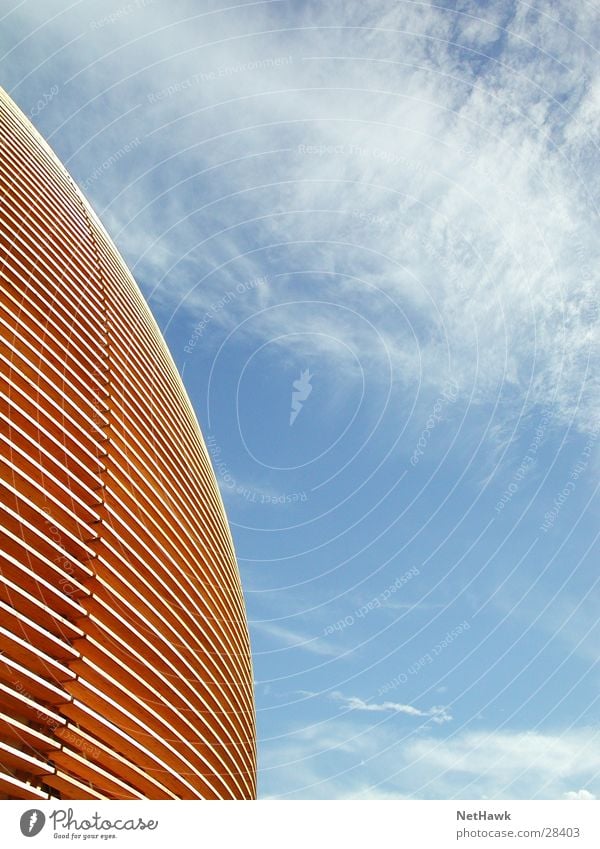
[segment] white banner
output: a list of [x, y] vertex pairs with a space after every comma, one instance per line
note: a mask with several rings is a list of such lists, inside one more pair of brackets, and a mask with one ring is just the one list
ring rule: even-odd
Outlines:
[[0, 844], [1, 848], [59, 846], [70, 844], [124, 847], [163, 847], [169, 849], [204, 846], [217, 847], [257, 846], [261, 849], [321, 849], [325, 847], [359, 847], [372, 846], [435, 849], [453, 846], [475, 847], [492, 846], [591, 849], [600, 848], [600, 803], [596, 801], [484, 801], [356, 801], [168, 802], [25, 802], [7, 801], [0, 803]]

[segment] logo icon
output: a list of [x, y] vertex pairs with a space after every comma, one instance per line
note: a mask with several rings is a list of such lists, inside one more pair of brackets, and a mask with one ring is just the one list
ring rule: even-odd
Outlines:
[[40, 809], [30, 809], [23, 813], [20, 819], [20, 828], [23, 835], [29, 837], [33, 837], [39, 834], [45, 825], [45, 815]]
[[304, 402], [309, 396], [313, 388], [310, 382], [312, 375], [308, 369], [301, 372], [300, 378], [292, 383], [293, 390], [292, 394], [290, 418], [289, 424], [292, 426], [302, 407]]

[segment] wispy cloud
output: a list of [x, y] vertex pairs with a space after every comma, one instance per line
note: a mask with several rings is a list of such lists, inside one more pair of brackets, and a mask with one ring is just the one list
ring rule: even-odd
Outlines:
[[446, 708], [442, 706], [435, 706], [425, 710], [419, 709], [411, 705], [388, 701], [381, 703], [375, 703], [367, 702], [358, 697], [352, 696], [347, 697], [339, 692], [334, 692], [330, 696], [338, 701], [342, 702], [343, 706], [351, 710], [382, 713], [397, 713], [415, 717], [431, 718], [434, 723], [441, 724], [452, 721], [453, 718]]
[[593, 794], [585, 789], [581, 789], [577, 791], [568, 791], [562, 795], [564, 799], [573, 800], [595, 800], [598, 798]]
[[341, 798], [508, 799], [593, 799], [600, 794], [600, 730], [595, 727], [578, 728], [566, 732], [460, 731], [443, 740], [412, 732], [403, 737], [390, 727], [388, 718], [364, 731], [364, 723], [350, 720], [350, 714], [342, 719], [302, 729], [272, 747], [265, 746], [263, 761], [263, 784], [273, 795], [303, 798]]
[[[600, 308], [597, 289], [600, 107], [599, 29], [589, 3], [458, 3], [343, 0], [251, 3], [198, 12], [197, 4], [143, 4], [111, 21], [123, 0], [87, 0], [51, 16], [44, 3], [21, 3], [2, 21], [4, 41], [14, 46], [0, 62], [3, 81], [26, 113], [52, 91], [34, 121], [81, 184], [129, 263], [162, 327], [203, 422], [217, 409], [224, 454], [212, 457], [227, 506], [245, 511], [236, 530], [247, 595], [254, 611], [258, 677], [273, 681], [290, 658], [312, 662], [330, 678], [306, 677], [300, 695], [350, 686], [346, 674], [366, 687], [384, 655], [399, 648], [401, 626], [372, 616], [346, 639], [368, 640], [341, 655], [343, 675], [330, 679], [340, 652], [335, 640], [312, 635], [312, 616], [331, 623], [355, 609], [352, 594], [386, 558], [402, 550], [423, 560], [422, 597], [455, 555], [458, 567], [472, 529], [489, 521], [480, 508], [498, 465], [524, 456], [514, 426], [535, 426], [538, 405], [552, 412], [543, 450], [566, 425], [588, 432], [600, 418]], [[507, 655], [484, 712], [478, 687], [467, 688], [459, 707], [471, 730], [457, 728], [450, 711], [407, 689], [404, 702], [371, 703], [353, 695], [311, 699], [319, 723], [304, 728], [302, 712], [279, 714], [292, 730], [261, 754], [270, 795], [363, 798], [590, 798], [600, 796], [595, 691], [569, 689], [596, 660], [597, 615], [579, 570], [576, 535], [567, 529], [569, 545], [547, 577], [541, 545], [515, 574], [486, 560], [485, 539], [472, 555], [483, 567], [464, 594], [489, 601], [488, 616], [505, 615], [520, 646]], [[417, 473], [388, 498], [386, 489], [398, 480], [392, 454], [373, 472], [391, 441], [399, 438], [397, 453], [413, 449], [443, 387], [456, 381], [458, 400], [440, 414], [451, 430], [467, 410], [453, 458], [409, 509]], [[451, 650], [431, 667], [433, 700], [457, 683], [446, 668], [469, 652], [468, 670], [488, 672], [505, 640], [494, 638]], [[294, 466], [291, 485], [276, 489], [276, 469], [305, 461], [328, 426], [351, 420], [355, 387], [365, 387], [349, 434], [329, 454], [333, 462]], [[328, 485], [308, 492], [316, 523], [272, 534], [275, 526], [293, 524], [287, 498], [340, 469], [350, 461]], [[319, 377], [301, 415], [289, 428], [291, 382], [305, 369]], [[523, 730], [526, 723], [565, 716], [566, 705], [592, 724], [585, 728]], [[481, 486], [461, 504], [462, 459], [472, 461]], [[521, 701], [525, 660], [540, 649], [539, 673]], [[392, 611], [439, 609], [400, 594], [385, 605]], [[520, 727], [479, 730], [496, 708]], [[447, 573], [442, 596], [463, 605], [463, 585]], [[507, 558], [518, 552], [527, 531], [514, 519]], [[277, 456], [247, 457], [257, 435]], [[562, 590], [556, 582], [567, 563], [576, 579]], [[256, 524], [246, 520], [249, 508], [268, 503]], [[432, 451], [441, 450], [437, 429], [424, 432]], [[218, 358], [222, 376], [204, 392]], [[550, 471], [539, 447], [537, 477]], [[528, 700], [539, 680], [545, 689]]]
[[327, 657], [339, 657], [339, 649], [318, 637], [311, 637], [294, 630], [269, 622], [251, 622], [251, 628], [271, 638], [277, 644], [277, 648], [255, 652], [258, 655], [262, 655], [294, 649], [306, 651], [316, 655]]
[[559, 734], [505, 731], [488, 733], [482, 732], [468, 732], [440, 744], [432, 740], [416, 740], [411, 742], [408, 753], [415, 763], [426, 763], [431, 771], [444, 781], [452, 777], [457, 781], [463, 781], [465, 788], [478, 788], [490, 786], [490, 796], [500, 795], [504, 797], [514, 789], [528, 786], [532, 798], [552, 798], [570, 791], [558, 790], [565, 781], [572, 783], [579, 776], [588, 776], [596, 788], [600, 766], [600, 732], [596, 729], [578, 729]]
[[[594, 225], [599, 176], [594, 166], [600, 122], [600, 90], [593, 16], [574, 4], [561, 9], [561, 27], [551, 14], [518, 4], [498, 4], [498, 10], [465, 1], [459, 11], [430, 5], [356, 2], [305, 3], [290, 16], [288, 3], [255, 5], [232, 14], [196, 16], [210, 27], [211, 38], [201, 51], [191, 37], [194, 25], [177, 25], [170, 11], [153, 4], [121, 26], [95, 25], [94, 56], [87, 39], [73, 42], [63, 57], [67, 78], [78, 73], [47, 109], [65, 113], [54, 142], [72, 151], [74, 136], [82, 140], [70, 166], [82, 177], [134, 135], [144, 139], [123, 164], [107, 171], [89, 190], [128, 258], [134, 261], [154, 305], [193, 322], [220, 294], [241, 281], [269, 272], [269, 285], [234, 301], [214, 319], [206, 346], [220, 329], [262, 340], [278, 338], [283, 324], [291, 331], [272, 348], [298, 344], [292, 332], [309, 324], [318, 331], [302, 341], [325, 363], [339, 355], [336, 337], [358, 351], [368, 378], [375, 381], [389, 355], [399, 386], [437, 389], [451, 375], [474, 402], [504, 398], [498, 413], [513, 414], [514, 403], [552, 403], [558, 418], [587, 430], [598, 416], [599, 328], [594, 273], [600, 258]], [[128, 79], [125, 104], [118, 56], [143, 70]], [[290, 292], [321, 296], [308, 309], [288, 304]], [[106, 112], [123, 116], [108, 126], [95, 126]], [[60, 24], [75, 27], [75, 11]], [[96, 90], [101, 69], [105, 92]]]

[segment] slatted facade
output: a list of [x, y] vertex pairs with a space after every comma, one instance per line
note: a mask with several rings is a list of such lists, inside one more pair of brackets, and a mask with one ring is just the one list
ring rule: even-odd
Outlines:
[[199, 426], [167, 347], [137, 286], [107, 234], [65, 169], [9, 97], [0, 89], [0, 781], [0, 798], [129, 799], [254, 798], [256, 786], [255, 734], [251, 660], [245, 609], [230, 531]]

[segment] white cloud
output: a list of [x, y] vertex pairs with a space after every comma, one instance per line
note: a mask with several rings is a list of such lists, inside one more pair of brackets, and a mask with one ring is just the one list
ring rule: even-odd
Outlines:
[[598, 798], [596, 796], [585, 789], [581, 789], [577, 791], [569, 791], [563, 794], [563, 799], [574, 800], [594, 800]]
[[[82, 71], [50, 108], [67, 110], [55, 143], [71, 150], [73, 136], [89, 142], [72, 161], [76, 175], [85, 175], [137, 132], [145, 139], [122, 167], [111, 168], [91, 189], [98, 206], [106, 208], [106, 219], [129, 259], [137, 260], [140, 279], [163, 315], [181, 310], [191, 321], [233, 282], [274, 271], [268, 286], [250, 298], [238, 298], [213, 323], [227, 331], [262, 305], [275, 305], [307, 291], [339, 305], [338, 313], [315, 304], [309, 321], [322, 333], [309, 341], [324, 362], [336, 355], [330, 339], [341, 333], [374, 381], [381, 370], [383, 346], [359, 319], [348, 321], [342, 307], [372, 321], [392, 358], [400, 387], [436, 389], [451, 374], [474, 400], [491, 401], [503, 390], [503, 414], [510, 417], [521, 403], [553, 403], [559, 419], [587, 430], [598, 415], [598, 305], [594, 275], [600, 259], [594, 202], [598, 187], [596, 130], [600, 122], [600, 86], [592, 16], [571, 4], [543, 10], [511, 3], [489, 7], [466, 1], [459, 10], [385, 2], [304, 4], [290, 17], [285, 3], [197, 17], [178, 27], [171, 11], [157, 6], [94, 30], [94, 38], [76, 42], [60, 57], [69, 74]], [[256, 315], [243, 330], [258, 342], [279, 335], [281, 326], [306, 326], [307, 316], [289, 307]], [[91, 3], [78, 23], [77, 13], [59, 18], [55, 26], [89, 29], [95, 17]], [[101, 114], [120, 115], [137, 105], [131, 115], [102, 128]], [[79, 108], [99, 93], [103, 109]], [[290, 57], [274, 68], [263, 60], [270, 57]], [[299, 145], [315, 145], [320, 153], [300, 153]], [[205, 26], [202, 48], [191, 35]], [[194, 75], [215, 72], [217, 77], [194, 82]], [[337, 29], [339, 21], [366, 29]], [[155, 98], [171, 85], [174, 93]], [[311, 270], [313, 279], [296, 275]]]
[[441, 724], [451, 721], [453, 718], [444, 706], [435, 706], [426, 710], [418, 709], [411, 705], [387, 701], [382, 703], [372, 703], [366, 702], [358, 697], [353, 696], [347, 697], [338, 692], [334, 692], [331, 697], [342, 702], [343, 706], [351, 710], [371, 712], [396, 713], [404, 714], [409, 716], [418, 717], [431, 718], [434, 723]]

